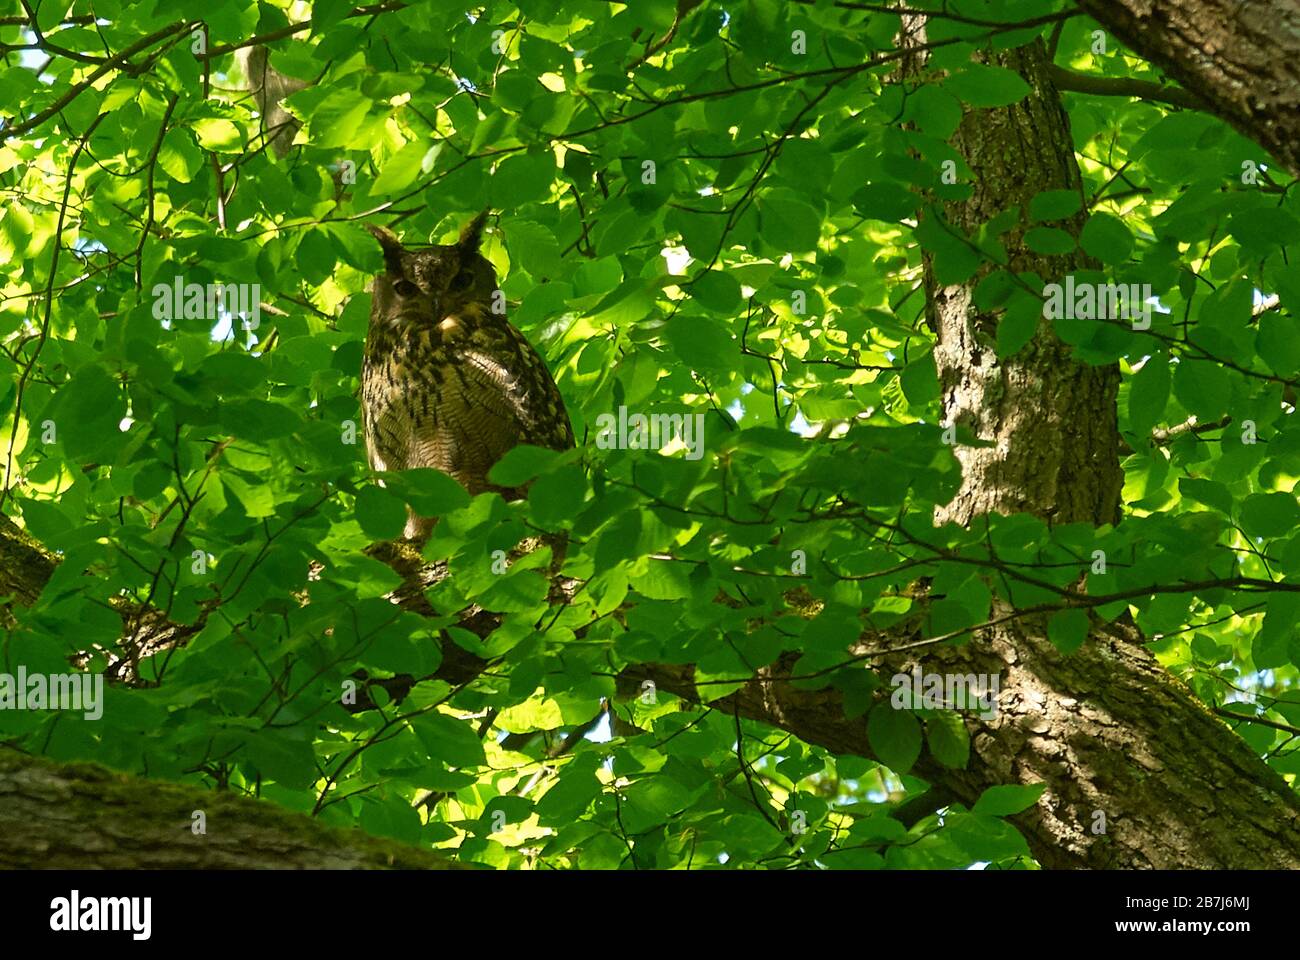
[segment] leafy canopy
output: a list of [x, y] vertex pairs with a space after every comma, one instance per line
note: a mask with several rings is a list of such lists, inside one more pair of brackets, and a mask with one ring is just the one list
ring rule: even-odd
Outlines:
[[[971, 62], [972, 52], [1057, 38], [1057, 64], [1102, 77], [1157, 78], [1115, 47], [1093, 54], [1093, 25], [1054, 1], [943, 3], [965, 15], [930, 19], [930, 79], [900, 81], [897, 17], [867, 4], [704, 2], [677, 21], [674, 3], [383, 3], [75, 2], [71, 5], [2, 3], [0, 362], [10, 514], [63, 559], [36, 605], [17, 612], [2, 645], [4, 670], [135, 672], [137, 684], [109, 683], [100, 721], [65, 712], [0, 711], [0, 736], [31, 751], [231, 789], [494, 867], [939, 866], [1025, 862], [1026, 844], [1004, 819], [1035, 802], [1037, 790], [1010, 786], [908, 828], [889, 812], [925, 784], [908, 772], [924, 751], [951, 767], [968, 760], [968, 731], [952, 712], [891, 709], [867, 651], [885, 630], [964, 641], [997, 599], [1054, 611], [1049, 635], [1070, 650], [1094, 621], [1130, 611], [1165, 660], [1211, 705], [1253, 690], [1259, 705], [1229, 707], [1297, 725], [1300, 434], [1290, 420], [1300, 362], [1300, 210], [1267, 170], [1246, 185], [1242, 165], [1267, 159], [1217, 119], [1143, 100], [1066, 96], [1085, 195], [1044, 193], [973, 238], [918, 226], [918, 212], [969, 195], [968, 169], [948, 142], [966, 110], [1013, 104], [1031, 91], [1017, 73]], [[943, 432], [920, 274], [924, 252], [945, 284], [982, 276], [981, 305], [1003, 309], [994, 349], [1015, 356], [1042, 322], [1041, 279], [1009, 274], [997, 236], [1022, 219], [1039, 251], [1085, 250], [1104, 265], [1102, 280], [1151, 284], [1160, 304], [1149, 330], [1082, 318], [1055, 322], [1083, 362], [1121, 364], [1125, 522], [1114, 528], [1052, 527], [1023, 514], [935, 530], [932, 511], [955, 493], [961, 476]], [[515, 322], [549, 359], [586, 459], [520, 450], [498, 469], [517, 482], [536, 477], [527, 501], [509, 505], [424, 475], [377, 484], [366, 468], [356, 393], [372, 277], [382, 260], [363, 223], [389, 223], [409, 240], [443, 242], [485, 206], [500, 215], [486, 242]], [[826, 751], [716, 703], [784, 655], [807, 690], [834, 689], [882, 762]], [[427, 552], [452, 572], [428, 591], [429, 617], [389, 602], [401, 577], [362, 548], [400, 532], [405, 501], [441, 518]], [[268, 149], [232, 51], [259, 36], [278, 70], [313, 83], [286, 102], [303, 127], [283, 159]], [[702, 418], [702, 455], [596, 444], [599, 417], [620, 409]], [[184, 283], [257, 285], [260, 318], [221, 311], [159, 319], [155, 286]], [[547, 549], [501, 564], [524, 535], [566, 533], [564, 571], [579, 587], [565, 604], [548, 595]], [[693, 664], [703, 704], [634, 681], [619, 697], [616, 676], [645, 664]], [[119, 637], [157, 629], [144, 605], [193, 630], [185, 644], [120, 658]], [[1300, 757], [1281, 728], [1243, 724], [1242, 733], [1282, 773], [1300, 773]], [[401, 675], [418, 679], [399, 703], [371, 685], [343, 703], [350, 681]], [[491, 662], [481, 675], [453, 683], [439, 667], [463, 650]], [[500, 618], [484, 637], [456, 624], [469, 604]], [[907, 586], [921, 576], [944, 598], [921, 610]], [[1089, 569], [1087, 612], [1062, 596]], [[1090, 215], [1080, 238], [1059, 228], [1084, 202]]]

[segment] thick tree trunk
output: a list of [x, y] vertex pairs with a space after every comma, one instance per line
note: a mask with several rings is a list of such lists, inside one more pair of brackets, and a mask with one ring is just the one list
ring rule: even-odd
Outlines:
[[[57, 764], [0, 747], [0, 869], [252, 869], [440, 869], [461, 867], [432, 853], [353, 831], [342, 831], [282, 808], [227, 794], [131, 778], [92, 764]], [[195, 833], [196, 813], [202, 812], [203, 833]]]
[[[990, 786], [1015, 783], [1048, 785], [1038, 804], [1013, 819], [1043, 868], [1170, 869], [1300, 869], [1300, 805], [1286, 783], [1146, 651], [1134, 630], [1095, 635], [1075, 655], [1064, 657], [1044, 638], [1044, 624], [1030, 620], [1011, 630], [985, 631], [962, 648], [942, 648], [921, 659], [925, 671], [941, 673], [999, 673], [1002, 691], [995, 721], [966, 720], [972, 745], [969, 768], [955, 771], [924, 755], [911, 772], [935, 785], [919, 814], [957, 801], [969, 807]], [[783, 682], [797, 658], [791, 657], [733, 695], [710, 703], [716, 709], [767, 722], [837, 754], [872, 756], [864, 719], [846, 720], [837, 692], [811, 691]], [[630, 697], [647, 678], [673, 694], [696, 700], [692, 667], [651, 665], [626, 671], [621, 686]], [[882, 658], [888, 671], [906, 672], [915, 660], [899, 655]]]
[[[1120, 623], [1093, 630], [1083, 647], [1067, 658], [1048, 641], [1042, 618], [1022, 617], [976, 632], [968, 644], [885, 658], [889, 672], [905, 671], [918, 661], [927, 672], [997, 674], [1001, 679], [998, 717], [990, 721], [968, 718], [973, 748], [969, 768], [955, 773], [933, 765], [925, 772], [945, 795], [969, 803], [995, 783], [1046, 783], [1045, 795], [1019, 821], [1038, 860], [1047, 867], [1300, 867], [1300, 803], [1291, 789], [1154, 660], [1133, 627]], [[935, 519], [966, 524], [984, 513], [1030, 512], [1051, 523], [1114, 523], [1119, 519], [1121, 481], [1115, 401], [1119, 370], [1078, 363], [1045, 321], [1026, 348], [1001, 360], [992, 347], [999, 317], [973, 304], [974, 283], [940, 286], [926, 257], [929, 319], [938, 339], [935, 355], [946, 416], [991, 445], [956, 450], [963, 469], [963, 488]], [[1020, 209], [1023, 225], [1002, 236], [1012, 272], [1034, 272], [1048, 282], [1092, 265], [1082, 255], [1044, 256], [1024, 246], [1025, 212], [1036, 193], [1048, 190], [1082, 191], [1067, 118], [1051, 80], [1045, 48], [1037, 43], [991, 56], [990, 62], [1019, 72], [1033, 90], [1023, 101], [1003, 109], [968, 111], [952, 141], [973, 172], [973, 196], [966, 202], [944, 204], [944, 217], [968, 234], [1012, 206]], [[1085, 213], [1061, 227], [1078, 236]], [[924, 30], [910, 29], [906, 43], [921, 44]], [[994, 621], [1013, 612], [995, 603]], [[907, 69], [923, 70], [918, 56]]]
[[[1071, 349], [1045, 328], [1014, 357], [999, 361], [993, 346], [998, 316], [978, 311], [973, 302], [974, 282], [947, 286], [936, 283], [929, 256], [926, 260], [927, 313], [938, 340], [935, 359], [943, 392], [945, 422], [965, 426], [992, 446], [955, 448], [964, 475], [961, 492], [935, 519], [965, 524], [982, 513], [1032, 512], [1051, 522], [1115, 523], [1118, 519], [1122, 476], [1118, 455], [1116, 400], [1120, 374], [1115, 366], [1094, 367], [1071, 361]], [[1086, 206], [1065, 112], [1049, 77], [1044, 49], [1037, 43], [1003, 53], [996, 62], [1023, 75], [1035, 92], [1009, 109], [970, 111], [951, 141], [973, 171], [974, 194], [968, 202], [944, 204], [945, 219], [969, 236], [1000, 213], [1018, 207], [1023, 223], [1002, 236], [1012, 273], [1034, 272], [1048, 280], [1095, 266], [1081, 253], [1051, 257], [1029, 251], [1022, 241], [1033, 196], [1045, 190], [1068, 190], [1079, 195], [1081, 208]], [[1083, 209], [1060, 227], [1077, 237], [1086, 215]]]
[[1144, 58], [1166, 70], [1209, 109], [1270, 152], [1293, 173], [1300, 174], [1300, 2], [1289, 0], [1242, 2], [1238, 0], [1079, 0], [1078, 5]]

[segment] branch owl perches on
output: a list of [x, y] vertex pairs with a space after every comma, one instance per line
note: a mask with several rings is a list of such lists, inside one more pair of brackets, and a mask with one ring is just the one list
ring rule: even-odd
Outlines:
[[[464, 226], [457, 243], [409, 250], [388, 229], [367, 225], [383, 249], [385, 270], [375, 278], [362, 375], [362, 408], [369, 465], [377, 471], [435, 468], [453, 477], [472, 494], [495, 490], [510, 499], [523, 495], [521, 490], [502, 489], [488, 482], [487, 472], [506, 452], [522, 442], [561, 451], [575, 444], [565, 404], [546, 364], [523, 335], [492, 307], [498, 286], [494, 268], [478, 250], [488, 213], [484, 211]], [[434, 522], [409, 510], [404, 536], [417, 542], [426, 539]]]
[[270, 65], [269, 52], [263, 45], [255, 45], [236, 51], [236, 59], [244, 70], [246, 88], [252, 93], [260, 115], [261, 133], [276, 156], [284, 157], [289, 151], [301, 124], [282, 105], [282, 100], [310, 85], [307, 81], [285, 75]]

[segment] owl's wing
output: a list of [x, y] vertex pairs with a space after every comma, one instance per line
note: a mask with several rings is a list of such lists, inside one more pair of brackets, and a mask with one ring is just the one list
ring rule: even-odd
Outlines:
[[[545, 362], [521, 332], [504, 322], [493, 331], [488, 349], [471, 349], [465, 354], [471, 373], [481, 374], [503, 384], [512, 413], [520, 427], [521, 441], [555, 449], [566, 449], [573, 446], [572, 430], [561, 395]], [[508, 384], [498, 378], [503, 375], [508, 379]]]
[[557, 449], [566, 449], [573, 444], [571, 427], [559, 392], [545, 364], [522, 334], [504, 322], [481, 322], [481, 317], [467, 317], [468, 322], [458, 327], [456, 317], [447, 317], [440, 326], [452, 361], [438, 373], [437, 401], [429, 416], [417, 425], [410, 444], [411, 463], [436, 467], [456, 477], [473, 493], [485, 488], [487, 471], [509, 450], [522, 442]]

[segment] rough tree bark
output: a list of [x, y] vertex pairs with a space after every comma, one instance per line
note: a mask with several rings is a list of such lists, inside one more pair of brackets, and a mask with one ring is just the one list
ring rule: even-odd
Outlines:
[[1141, 56], [1164, 69], [1213, 112], [1273, 154], [1290, 172], [1300, 174], [1300, 3], [1295, 0], [1269, 0], [1265, 2], [1241, 2], [1237, 0], [1078, 0], [1078, 5]]
[[[0, 748], [0, 869], [192, 869], [443, 869], [463, 867], [434, 854], [354, 831], [343, 831], [272, 805], [236, 796], [128, 777], [92, 764], [60, 764]], [[203, 811], [206, 832], [197, 835], [192, 828], [194, 812]]]
[[[1030, 512], [1052, 522], [1115, 523], [1119, 518], [1122, 475], [1118, 454], [1116, 398], [1120, 379], [1118, 367], [1081, 365], [1072, 361], [1070, 348], [1044, 328], [1014, 357], [1000, 361], [994, 349], [997, 315], [978, 311], [972, 301], [976, 282], [993, 269], [989, 266], [967, 284], [938, 285], [928, 255], [925, 264], [928, 321], [938, 337], [934, 355], [942, 390], [945, 422], [969, 427], [988, 447], [956, 446], [964, 481], [957, 497], [937, 513], [936, 521], [967, 525], [979, 514]], [[997, 64], [1017, 71], [1028, 80], [1034, 92], [1009, 109], [970, 111], [951, 141], [973, 172], [973, 196], [966, 202], [944, 204], [945, 219], [968, 236], [1001, 213], [1018, 207], [1023, 222], [1002, 236], [1008, 255], [1007, 269], [1018, 274], [1033, 272], [1050, 281], [1077, 270], [1098, 268], [1080, 252], [1050, 257], [1030, 251], [1022, 241], [1031, 199], [1043, 190], [1067, 190], [1079, 195], [1081, 210], [1060, 226], [1077, 238], [1087, 213], [1065, 112], [1049, 77], [1044, 49], [1035, 43], [1003, 54]]]
[[[1023, 617], [975, 633], [968, 645], [889, 660], [903, 670], [916, 658], [929, 671], [997, 673], [1002, 679], [999, 716], [990, 721], [969, 718], [973, 752], [968, 770], [929, 772], [943, 792], [969, 803], [982, 788], [996, 782], [1046, 783], [1040, 803], [1019, 819], [1038, 860], [1048, 867], [1300, 867], [1300, 805], [1293, 791], [1155, 661], [1132, 626], [1122, 622], [1094, 630], [1081, 650], [1066, 658], [1047, 639], [1042, 618]], [[1045, 321], [1029, 344], [1014, 356], [1000, 360], [990, 346], [999, 318], [973, 304], [973, 289], [985, 270], [964, 285], [939, 285], [926, 258], [927, 309], [938, 340], [935, 355], [947, 418], [968, 427], [989, 446], [958, 448], [964, 482], [955, 500], [938, 511], [937, 520], [968, 524], [984, 513], [1029, 512], [1051, 523], [1112, 524], [1119, 519], [1121, 481], [1116, 414], [1117, 368], [1078, 363]], [[1045, 257], [1024, 245], [1025, 214], [1034, 195], [1049, 189], [1083, 193], [1066, 115], [1052, 82], [1045, 47], [1037, 42], [988, 59], [1023, 75], [1033, 92], [1010, 108], [968, 111], [951, 141], [973, 171], [971, 199], [942, 206], [945, 220], [969, 234], [1005, 210], [1018, 206], [1023, 222], [1002, 237], [1012, 272], [1032, 271], [1048, 282], [1093, 266], [1082, 254]], [[1090, 832], [1099, 811], [1109, 825], [1104, 835]], [[924, 36], [919, 20], [905, 42], [918, 45]], [[1061, 227], [1078, 236], [1085, 213]], [[995, 619], [1012, 611], [995, 603]], [[924, 69], [917, 56], [910, 70]]]

